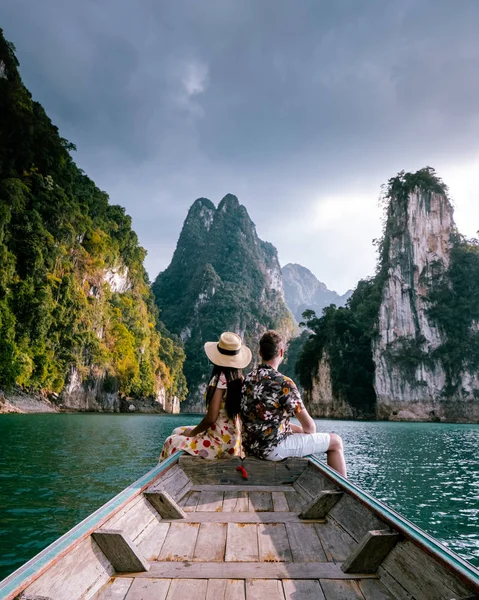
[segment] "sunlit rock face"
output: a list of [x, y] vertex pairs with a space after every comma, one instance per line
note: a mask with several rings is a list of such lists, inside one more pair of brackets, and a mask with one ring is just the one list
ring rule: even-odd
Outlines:
[[[377, 396], [377, 417], [383, 419], [410, 420], [479, 420], [479, 405], [474, 396], [474, 389], [479, 389], [477, 374], [463, 373], [463, 386], [453, 398], [445, 398], [446, 374], [440, 361], [432, 356], [433, 351], [444, 343], [444, 337], [437, 325], [428, 315], [427, 293], [434, 278], [442, 276], [449, 267], [452, 237], [455, 232], [452, 207], [445, 194], [417, 189], [410, 193], [406, 202], [391, 202], [389, 226], [386, 232], [389, 248], [387, 256], [387, 276], [383, 289], [377, 324], [377, 336], [373, 342], [373, 358], [375, 365], [375, 389]], [[412, 356], [421, 357], [413, 361]]]

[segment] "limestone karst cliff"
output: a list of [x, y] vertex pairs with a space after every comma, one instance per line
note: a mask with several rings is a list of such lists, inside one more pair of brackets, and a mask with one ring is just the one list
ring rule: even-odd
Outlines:
[[430, 167], [413, 174], [401, 173], [389, 181], [385, 193], [385, 230], [379, 245], [379, 262], [376, 275], [359, 283], [346, 308], [328, 309], [324, 317], [311, 316], [309, 324], [313, 332], [298, 362], [310, 409], [317, 416], [412, 420], [479, 421], [479, 241], [463, 239], [456, 229], [446, 187]]
[[185, 220], [172, 261], [168, 268], [157, 277], [153, 288], [162, 318], [169, 330], [181, 337], [185, 345], [186, 359], [184, 369], [188, 384], [189, 396], [181, 411], [196, 411], [204, 409], [203, 397], [204, 383], [212, 369], [203, 351], [204, 342], [218, 339], [221, 332], [227, 330], [237, 332], [253, 350], [253, 357], [257, 354], [257, 342], [262, 332], [269, 328], [282, 329], [287, 336], [291, 334], [293, 321], [284, 301], [281, 271], [276, 250], [272, 245], [259, 239], [255, 227], [246, 210], [235, 196], [229, 194], [223, 198], [217, 208], [210, 200], [200, 198], [193, 203]]
[[283, 283], [285, 299], [288, 307], [291, 311], [298, 323], [302, 321], [302, 314], [305, 310], [310, 309], [314, 311], [319, 316], [322, 312], [323, 308], [332, 304], [339, 306], [343, 306], [351, 295], [353, 290], [348, 290], [345, 294], [341, 295], [334, 291], [328, 289], [326, 285], [317, 279], [315, 275], [307, 268], [298, 264], [288, 263], [282, 269]]
[[183, 351], [179, 342], [170, 336], [160, 321], [143, 263], [145, 252], [131, 226], [131, 219], [122, 207], [111, 204], [106, 193], [100, 190], [74, 162], [71, 154], [75, 147], [61, 136], [40, 104], [34, 101], [21, 80], [13, 45], [6, 40], [0, 29], [0, 389], [5, 391], [17, 389], [50, 395], [68, 410], [118, 410], [121, 396], [148, 398], [158, 405], [183, 396], [186, 390], [182, 373]]

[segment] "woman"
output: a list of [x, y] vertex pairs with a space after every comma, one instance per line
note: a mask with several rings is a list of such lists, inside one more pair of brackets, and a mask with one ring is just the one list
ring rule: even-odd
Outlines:
[[161, 453], [160, 462], [178, 450], [183, 450], [191, 455], [209, 459], [213, 459], [241, 454], [241, 424], [239, 416], [243, 376], [241, 370], [250, 363], [252, 356], [250, 349], [242, 344], [241, 338], [237, 334], [229, 332], [223, 332], [218, 342], [207, 342], [204, 347], [206, 354], [214, 366], [206, 393], [206, 400], [207, 414], [196, 427], [177, 427], [166, 440]]

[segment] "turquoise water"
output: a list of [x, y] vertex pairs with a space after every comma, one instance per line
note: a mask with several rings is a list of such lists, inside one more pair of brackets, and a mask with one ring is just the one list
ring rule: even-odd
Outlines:
[[[0, 415], [0, 580], [7, 575], [156, 464], [164, 440], [174, 427], [199, 421], [200, 417], [182, 416], [77, 414], [49, 414], [45, 415]], [[473, 564], [479, 565], [479, 425], [317, 421], [318, 429], [338, 432], [344, 439], [350, 479], [430, 533]]]

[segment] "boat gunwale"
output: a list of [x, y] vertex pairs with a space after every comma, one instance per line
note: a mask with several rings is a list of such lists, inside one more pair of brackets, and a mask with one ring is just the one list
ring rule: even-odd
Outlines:
[[479, 590], [479, 569], [442, 544], [435, 538], [420, 528], [396, 511], [375, 498], [328, 466], [313, 455], [308, 455], [308, 460], [319, 472], [333, 482], [396, 530], [426, 553], [438, 561], [443, 566], [452, 571], [464, 582]]
[[133, 500], [177, 463], [184, 451], [178, 451], [146, 473], [93, 512], [13, 572], [0, 582], [0, 600], [12, 600], [62, 558], [72, 551], [76, 546], [87, 538], [96, 530]]

